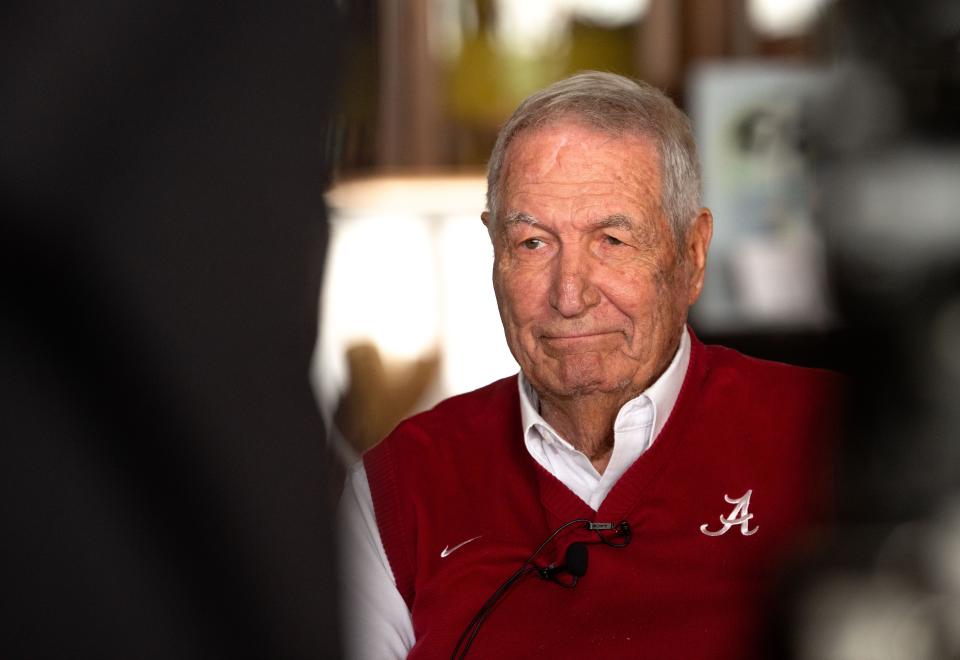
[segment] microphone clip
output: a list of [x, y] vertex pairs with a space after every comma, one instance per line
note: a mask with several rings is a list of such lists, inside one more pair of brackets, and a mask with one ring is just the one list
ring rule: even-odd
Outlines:
[[612, 530], [616, 527], [615, 523], [610, 523], [588, 522], [587, 525], [587, 529], [591, 531], [605, 531]]
[[[587, 522], [586, 527], [589, 531], [593, 531], [597, 536], [601, 542], [610, 547], [624, 547], [630, 543], [632, 539], [632, 531], [629, 524], [626, 520], [622, 520], [618, 523], [602, 522]], [[613, 535], [601, 533], [613, 531]]]

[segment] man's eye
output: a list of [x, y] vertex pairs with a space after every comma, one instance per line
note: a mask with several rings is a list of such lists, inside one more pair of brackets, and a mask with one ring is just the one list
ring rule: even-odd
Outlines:
[[624, 242], [611, 235], [605, 235], [603, 240], [608, 244], [614, 246], [624, 245]]
[[544, 244], [542, 240], [537, 238], [531, 238], [524, 240], [521, 244], [523, 248], [530, 250], [535, 250], [543, 246]]

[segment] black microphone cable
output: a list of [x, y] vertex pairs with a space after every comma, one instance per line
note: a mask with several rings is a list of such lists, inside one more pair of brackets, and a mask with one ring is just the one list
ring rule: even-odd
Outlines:
[[[618, 523], [597, 523], [581, 517], [567, 522], [554, 530], [520, 566], [483, 604], [460, 636], [451, 656], [451, 660], [462, 660], [467, 654], [483, 623], [494, 607], [513, 585], [523, 577], [531, 573], [537, 573], [544, 579], [548, 579], [565, 588], [573, 588], [586, 571], [587, 563], [587, 548], [583, 542], [575, 542], [568, 547], [564, 565], [559, 567], [538, 568], [533, 562], [546, 545], [552, 541], [560, 532], [574, 525], [583, 524], [588, 529], [595, 532], [602, 543], [615, 548], [624, 547], [629, 544], [632, 538], [632, 531], [626, 519]], [[560, 569], [565, 569], [574, 577], [571, 583], [565, 583], [553, 577]], [[612, 542], [600, 533], [605, 530], [615, 530], [615, 537], [623, 537], [624, 541], [617, 543]]]

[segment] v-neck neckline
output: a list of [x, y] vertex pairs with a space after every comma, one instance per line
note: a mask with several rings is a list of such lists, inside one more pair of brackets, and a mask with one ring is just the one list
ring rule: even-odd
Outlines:
[[626, 471], [615, 484], [596, 511], [547, 470], [534, 460], [541, 500], [551, 518], [550, 524], [554, 525], [578, 518], [604, 522], [618, 522], [626, 519], [643, 499], [657, 481], [672, 457], [676, 455], [689, 434], [679, 431], [688, 427], [695, 415], [694, 407], [706, 373], [705, 348], [691, 329], [691, 351], [689, 364], [675, 405], [666, 423], [653, 443]]

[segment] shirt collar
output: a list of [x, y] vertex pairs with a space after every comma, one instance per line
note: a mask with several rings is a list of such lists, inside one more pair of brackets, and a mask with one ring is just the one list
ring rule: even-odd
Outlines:
[[[653, 429], [648, 442], [653, 443], [665, 425], [676, 402], [685, 377], [690, 358], [690, 348], [691, 342], [688, 331], [685, 325], [675, 355], [666, 369], [644, 392], [624, 404], [618, 413], [615, 424], [615, 443], [621, 431], [630, 431], [632, 411], [645, 404], [644, 398], [651, 403], [653, 411]], [[521, 370], [518, 379], [521, 419], [525, 440], [529, 438], [532, 427], [539, 426], [549, 430], [551, 434], [565, 446], [572, 449], [572, 445], [562, 438], [539, 413], [539, 397]]]

